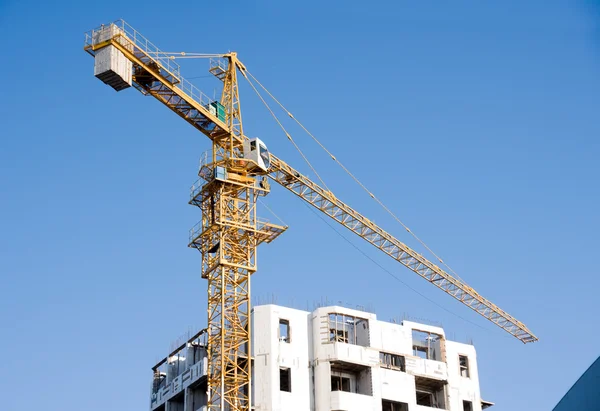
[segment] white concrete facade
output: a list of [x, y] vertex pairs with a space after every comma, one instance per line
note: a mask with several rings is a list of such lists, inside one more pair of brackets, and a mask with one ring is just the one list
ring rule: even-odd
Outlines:
[[[481, 400], [475, 348], [471, 345], [447, 341], [442, 328], [405, 321], [401, 324], [378, 321], [375, 314], [335, 306], [325, 307], [309, 312], [273, 305], [262, 305], [253, 308], [253, 410], [260, 411], [422, 411], [437, 409], [456, 411], [479, 411], [492, 405]], [[206, 370], [205, 358], [198, 357], [197, 347], [192, 361], [187, 354], [184, 359], [185, 365], [163, 378], [162, 386], [153, 383], [151, 411], [204, 411], [206, 382], [200, 377], [189, 379], [188, 386], [183, 386], [179, 378], [190, 370]], [[173, 384], [178, 384], [178, 392], [174, 391]], [[163, 364], [172, 364], [168, 357]]]

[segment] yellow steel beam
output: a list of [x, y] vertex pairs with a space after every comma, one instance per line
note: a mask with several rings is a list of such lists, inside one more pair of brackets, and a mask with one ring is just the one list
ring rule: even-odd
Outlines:
[[455, 278], [400, 241], [368, 219], [338, 199], [331, 193], [299, 173], [280, 159], [271, 154], [271, 171], [269, 175], [272, 179], [353, 232], [428, 281], [444, 291], [520, 340], [524, 343], [534, 342], [539, 339], [522, 323], [480, 295], [471, 287]]

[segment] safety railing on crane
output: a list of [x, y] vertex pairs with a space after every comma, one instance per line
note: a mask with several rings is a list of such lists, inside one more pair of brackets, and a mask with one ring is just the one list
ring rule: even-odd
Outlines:
[[[203, 232], [209, 228], [209, 224], [207, 222], [199, 221], [189, 230], [189, 244], [193, 244], [199, 239]], [[257, 217], [255, 221], [256, 223], [256, 232], [269, 232], [274, 226], [267, 218]], [[249, 225], [236, 223], [230, 221], [229, 224], [243, 228], [248, 228], [252, 229], [253, 227]], [[226, 224], [228, 222], [222, 222]]]
[[265, 231], [269, 230], [272, 225], [269, 219], [258, 217], [256, 218], [256, 223], [257, 231]]
[[[172, 55], [162, 51], [122, 19], [113, 22], [107, 25], [102, 25], [85, 33], [85, 39], [84, 48], [93, 55], [93, 47], [99, 43], [116, 37], [123, 36], [137, 49], [155, 61], [162, 69], [170, 74], [173, 78], [173, 86], [177, 87], [194, 100], [207, 108], [214, 100], [205, 94], [189, 81], [182, 77], [180, 67], [175, 61]], [[129, 46], [120, 42], [124, 47]]]
[[221, 80], [223, 80], [227, 72], [228, 68], [228, 64], [226, 60], [220, 57], [214, 58], [215, 57], [209, 59], [209, 71], [214, 75]]
[[189, 231], [189, 243], [187, 244], [193, 244], [200, 236], [205, 229], [205, 228], [202, 221], [200, 221], [194, 225]]
[[[215, 169], [213, 161], [212, 152], [209, 150], [201, 154], [199, 161], [198, 175], [200, 178], [196, 180], [190, 188], [190, 203], [195, 204], [198, 200], [198, 196], [202, 190], [205, 184], [215, 179], [227, 180], [227, 172], [223, 167]], [[267, 179], [263, 178], [264, 179], [256, 179], [254, 182], [255, 187], [261, 190], [269, 190], [269, 185]], [[260, 193], [257, 195], [265, 195]]]
[[[150, 56], [166, 70], [173, 74], [177, 79], [181, 79], [180, 66], [167, 54], [159, 50], [156, 46], [127, 23], [121, 19], [113, 22], [108, 25], [102, 25], [85, 33], [85, 46], [91, 46], [115, 36], [121, 35], [125, 35], [128, 40], [137, 48]], [[108, 38], [103, 38], [105, 33], [111, 36]]]

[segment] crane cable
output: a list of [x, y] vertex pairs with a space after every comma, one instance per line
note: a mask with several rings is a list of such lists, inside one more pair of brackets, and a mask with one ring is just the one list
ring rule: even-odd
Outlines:
[[[291, 118], [322, 148], [341, 168], [373, 199], [390, 215], [410, 234], [442, 264], [459, 279], [462, 283], [466, 284], [464, 280], [447, 264], [422, 240], [406, 225], [377, 197], [351, 172], [294, 116], [285, 106], [270, 93], [263, 84], [246, 69], [246, 74], [248, 74], [288, 115]], [[268, 106], [248, 78], [249, 83], [250, 83], [264, 103]], [[289, 138], [294, 144], [299, 151], [299, 149], [285, 129], [284, 130]], [[282, 128], [281, 124], [270, 108], [269, 109]], [[301, 153], [303, 157], [305, 156]]]
[[267, 203], [259, 198], [258, 197], [258, 201], [270, 212], [280, 221], [283, 226], [288, 227], [288, 226], [272, 209], [266, 204]]
[[[339, 236], [365, 257], [393, 278], [423, 298], [429, 301], [438, 307], [464, 321], [474, 325], [486, 331], [491, 332], [491, 330], [484, 326], [474, 322], [442, 306], [434, 300], [429, 298], [403, 281], [393, 273], [384, 267], [356, 245], [340, 232], [311, 207], [304, 203], [305, 206]], [[460, 279], [464, 284], [464, 281], [428, 247], [411, 231], [378, 199], [340, 162], [296, 119], [292, 115], [253, 75], [246, 70], [246, 73], [250, 75], [269, 95], [274, 100], [287, 112], [289, 116], [293, 118], [343, 169], [389, 213], [410, 233], [430, 251], [434, 256]], [[299, 147], [292, 138], [268, 104], [247, 76], [245, 77], [258, 96], [289, 139], [325, 187], [331, 192]], [[287, 226], [280, 217], [275, 214], [274, 211], [269, 208], [265, 202], [259, 199], [264, 206], [283, 224]]]
[[328, 191], [331, 191], [327, 186], [316, 170], [302, 151], [285, 128], [276, 115], [262, 96], [258, 90], [250, 80], [246, 77], [249, 83], [263, 103], [285, 134], [288, 139], [294, 146], [303, 158], [304, 160], [315, 174], [319, 180]]
[[192, 53], [181, 51], [183, 52], [174, 52], [152, 51], [145, 51], [149, 54], [154, 54], [158, 56], [161, 55], [170, 59], [188, 59], [211, 58], [221, 58], [225, 56], [224, 54], [216, 54], [196, 53]]

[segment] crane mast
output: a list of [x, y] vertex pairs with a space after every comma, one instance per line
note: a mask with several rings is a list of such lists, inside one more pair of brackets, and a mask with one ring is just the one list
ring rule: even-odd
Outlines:
[[269, 193], [267, 184], [258, 184], [256, 177], [247, 173], [246, 163], [243, 158], [243, 135], [237, 79], [237, 70], [242, 67], [234, 52], [225, 56], [226, 68], [219, 64], [212, 67], [212, 72], [225, 83], [220, 104], [225, 108], [225, 117], [228, 133], [223, 133], [213, 140], [212, 161], [202, 164], [200, 175], [205, 182], [192, 191], [190, 203], [200, 208], [202, 215], [201, 225], [191, 232], [190, 245], [202, 253], [202, 277], [208, 279], [208, 369], [207, 378], [209, 410], [249, 410], [251, 402], [251, 377], [250, 276], [257, 270], [256, 251], [260, 242], [270, 242], [287, 228], [257, 221], [256, 205], [258, 197]]
[[[224, 83], [220, 101], [213, 101], [181, 76], [178, 64], [122, 20], [86, 33], [84, 48], [92, 57], [107, 51], [122, 53], [127, 62], [126, 74], [131, 76], [130, 84], [144, 94], [154, 97], [208, 137], [212, 143], [212, 153], [202, 161], [199, 173], [200, 179], [192, 188], [189, 203], [200, 208], [202, 220], [190, 230], [189, 246], [198, 249], [202, 256], [202, 277], [208, 280], [208, 409], [249, 411], [251, 406], [251, 331], [250, 276], [257, 271], [257, 246], [264, 242], [269, 243], [286, 230], [286, 226], [272, 224], [257, 217], [257, 199], [269, 193], [267, 176], [425, 279], [525, 343], [537, 341], [537, 337], [522, 323], [480, 295], [465, 283], [453, 277], [340, 200], [328, 190], [321, 187], [271, 153], [268, 165], [261, 170], [245, 153], [249, 141], [243, 131], [238, 85], [238, 72], [245, 76], [246, 69], [234, 53], [223, 54], [211, 61], [210, 72]], [[110, 73], [96, 76], [118, 90], [129, 87]]]

